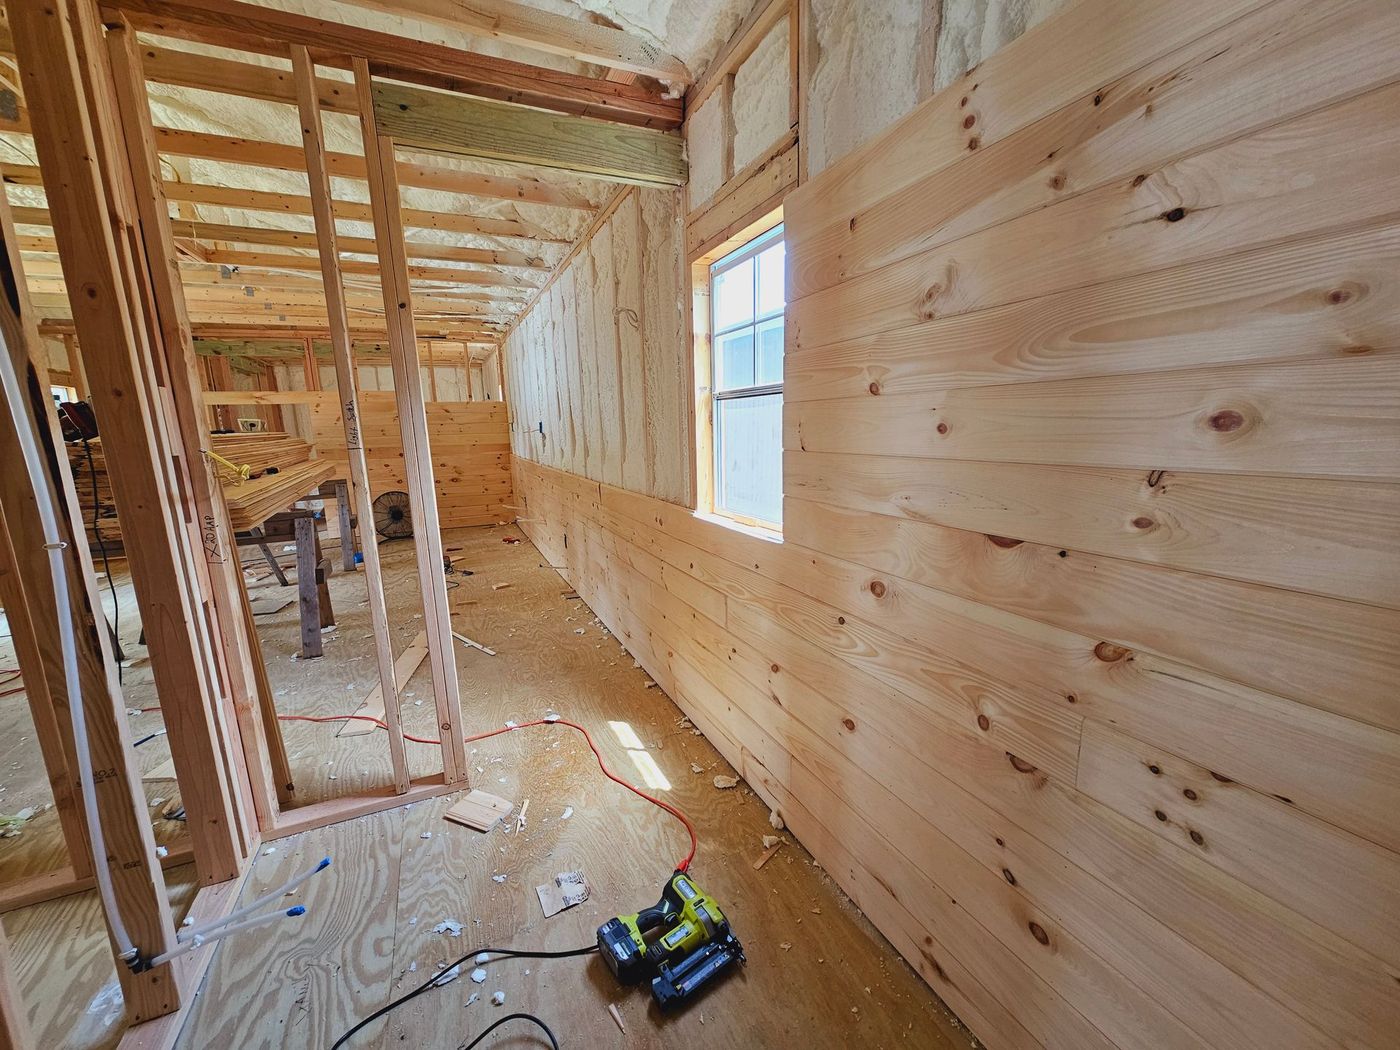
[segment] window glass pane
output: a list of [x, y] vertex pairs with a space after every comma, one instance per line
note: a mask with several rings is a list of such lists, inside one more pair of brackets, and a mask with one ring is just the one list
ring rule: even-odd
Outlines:
[[755, 385], [779, 384], [783, 382], [784, 318], [779, 316], [761, 323], [757, 327], [757, 364]]
[[715, 389], [722, 391], [754, 385], [755, 370], [754, 353], [754, 328], [746, 328], [718, 337], [716, 351], [717, 372]]
[[716, 459], [716, 509], [722, 512], [756, 519], [775, 525], [781, 524], [782, 470], [782, 394], [715, 400]]
[[750, 258], [731, 269], [716, 275], [713, 280], [714, 314], [715, 331], [720, 331], [752, 320], [754, 315], [754, 260]]
[[756, 313], [759, 317], [782, 311], [785, 305], [785, 242], [781, 241], [757, 255], [756, 259], [758, 270], [758, 300]]

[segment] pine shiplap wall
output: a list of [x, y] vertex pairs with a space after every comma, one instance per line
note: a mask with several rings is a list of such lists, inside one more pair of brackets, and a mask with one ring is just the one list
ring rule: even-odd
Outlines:
[[631, 189], [622, 194], [600, 225], [507, 338], [505, 350], [514, 453], [531, 460], [675, 503], [689, 498], [690, 454], [687, 432], [690, 397], [681, 258], [683, 238], [678, 191]]
[[1085, 0], [1034, 29], [786, 201], [791, 293], [785, 400], [785, 537], [780, 544], [726, 528], [562, 463], [515, 462], [525, 528], [581, 594], [974, 1032], [992, 1048], [1390, 1048], [1400, 1043], [1400, 342], [1400, 7], [1389, 0], [1193, 0], [1172, 4]]
[[[494, 524], [511, 518], [512, 490], [511, 456], [506, 405], [501, 402], [427, 402], [427, 421], [440, 521], [443, 528]], [[363, 390], [360, 395], [361, 429], [372, 496], [407, 488], [403, 451], [396, 403], [393, 393]], [[331, 392], [310, 407], [312, 438], [320, 456], [346, 464], [347, 456], [339, 402]]]

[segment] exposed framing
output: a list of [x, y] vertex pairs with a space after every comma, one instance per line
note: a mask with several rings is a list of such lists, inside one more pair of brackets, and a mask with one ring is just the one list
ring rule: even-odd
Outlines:
[[[362, 524], [374, 520], [363, 444], [360, 436], [358, 399], [334, 219], [319, 106], [316, 97], [314, 68], [306, 47], [294, 44], [291, 49], [312, 203], [317, 231], [324, 293], [327, 307], [339, 399], [355, 505]], [[398, 694], [377, 543], [364, 543], [365, 577], [375, 643], [377, 669], [383, 696], [397, 698]], [[385, 712], [395, 789], [400, 795], [408, 790], [409, 774], [398, 703], [387, 703]], [[311, 342], [307, 337], [308, 389], [319, 386]]]
[[[539, 284], [500, 271], [547, 268], [528, 248], [447, 254], [405, 239], [405, 225], [544, 241], [526, 222], [402, 211], [399, 184], [593, 210], [590, 203], [544, 183], [458, 173], [397, 156], [395, 140], [374, 114], [375, 74], [439, 89], [483, 86], [474, 93], [490, 99], [517, 64], [448, 56], [432, 47], [221, 0], [136, 0], [98, 15], [96, 0], [54, 6], [14, 0], [12, 44], [22, 69], [43, 70], [24, 81], [37, 104], [10, 121], [34, 135], [43, 163], [5, 171], [12, 182], [44, 185], [53, 208], [21, 210], [22, 221], [51, 223], [53, 237], [4, 237], [21, 311], [0, 327], [36, 385], [36, 411], [49, 404], [27, 355], [41, 326], [19, 268], [21, 250], [57, 254], [34, 264], [39, 300], [78, 285], [95, 291], [71, 319], [42, 323], [66, 342], [74, 374], [84, 370], [112, 448], [124, 455], [111, 477], [119, 509], [156, 508], [155, 542], [133, 542], [128, 552], [148, 629], [168, 632], [151, 648], [193, 835], [167, 861], [194, 860], [208, 885], [197, 895], [193, 913], [206, 918], [232, 907], [258, 842], [460, 788], [466, 784], [465, 749], [418, 361], [419, 335], [436, 332], [463, 343], [461, 361], [471, 392], [485, 384], [473, 347], [499, 353], [501, 326], [493, 304], [522, 305]], [[205, 394], [198, 380], [205, 367], [227, 374], [228, 358], [201, 356], [195, 337], [290, 341], [315, 383], [315, 337], [329, 338], [342, 386], [349, 394], [347, 445], [356, 450], [352, 340], [388, 341], [420, 536], [417, 550], [444, 756], [442, 775], [410, 780], [402, 736], [389, 712], [393, 784], [364, 795], [290, 809], [290, 777], [234, 558], [221, 493], [199, 452], [208, 440], [208, 408], [238, 401], [236, 392]], [[111, 655], [102, 632], [86, 630], [91, 678], [84, 700], [116, 775], [99, 799], [113, 860], [124, 860], [123, 904], [144, 949], [158, 951], [174, 942], [138, 778], [126, 759], [123, 706], [110, 681]], [[223, 76], [231, 91], [299, 104], [306, 151], [153, 127], [144, 85], [148, 79], [192, 79], [199, 64], [207, 86]], [[622, 125], [674, 129], [682, 107], [631, 76], [591, 81], [522, 66], [535, 88], [512, 87], [513, 102], [549, 94], [555, 112], [596, 114]], [[178, 1034], [184, 1006], [209, 959], [206, 951], [154, 972], [123, 978], [133, 1021], [168, 1016], [127, 1033], [123, 1046], [169, 1046]], [[169, 185], [160, 178], [157, 155], [181, 150], [222, 160], [308, 170], [313, 188], [307, 197]], [[218, 321], [225, 294], [202, 268], [231, 264], [269, 272], [267, 302], [286, 312], [287, 324], [254, 327]], [[317, 236], [276, 237], [266, 232], [169, 218], [170, 199], [313, 215]], [[231, 62], [198, 63], [135, 42], [138, 29], [292, 56], [292, 75]], [[314, 61], [355, 70], [354, 110], [361, 118], [368, 159], [327, 154], [319, 135], [319, 109], [351, 107], [346, 87], [316, 75]], [[33, 558], [33, 523], [7, 516], [0, 577], [11, 602], [42, 617], [41, 587], [12, 591]], [[82, 890], [91, 879], [91, 858], [75, 848], [69, 869], [34, 885], [0, 888], [0, 907]], [[68, 786], [76, 760], [58, 716], [44, 746], [59, 786]], [[57, 692], [39, 642], [26, 646], [39, 700], [51, 705]], [[367, 178], [371, 205], [331, 200], [331, 175]], [[317, 247], [319, 257], [210, 249], [200, 237], [285, 248]], [[374, 219], [376, 240], [363, 244], [336, 237], [335, 218]], [[330, 309], [326, 327], [304, 321], [315, 316], [311, 270], [319, 269]], [[378, 278], [378, 312], [363, 293], [346, 291], [345, 274]], [[72, 544], [81, 588], [95, 585], [85, 544]], [[608, 128], [614, 140], [672, 144], [675, 139]], [[375, 251], [379, 263], [338, 263], [337, 249]], [[55, 461], [55, 483], [75, 507], [67, 464]], [[410, 258], [480, 265], [489, 271], [411, 263]], [[398, 697], [391, 669], [380, 688]], [[251, 403], [276, 404], [276, 394], [258, 393]], [[356, 492], [367, 518], [367, 486]], [[24, 498], [7, 490], [6, 509]], [[662, 183], [684, 178], [673, 166]], [[590, 122], [567, 133], [593, 134]], [[420, 327], [414, 308], [432, 316]]]

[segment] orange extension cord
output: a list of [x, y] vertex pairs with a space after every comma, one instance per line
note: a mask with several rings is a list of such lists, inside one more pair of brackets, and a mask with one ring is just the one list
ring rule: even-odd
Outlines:
[[[607, 765], [587, 729], [581, 725], [563, 718], [546, 718], [503, 727], [464, 737], [467, 744], [517, 730], [543, 725], [565, 725], [581, 733], [595, 756], [602, 772], [611, 780], [678, 819], [686, 829], [690, 840], [689, 852], [676, 868], [680, 872], [688, 871], [698, 848], [697, 834], [691, 820], [675, 806], [645, 792], [613, 772]], [[377, 728], [387, 731], [387, 725], [382, 719], [365, 715], [308, 716], [278, 714], [280, 721], [300, 721], [316, 723], [326, 723], [356, 720], [373, 722]], [[423, 744], [440, 745], [440, 739], [419, 737], [404, 732], [404, 739]], [[160, 711], [159, 707], [140, 709], [145, 713]]]

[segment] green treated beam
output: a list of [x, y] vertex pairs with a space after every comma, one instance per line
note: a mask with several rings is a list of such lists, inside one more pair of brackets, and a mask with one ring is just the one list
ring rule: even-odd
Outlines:
[[375, 115], [380, 132], [392, 138], [396, 145], [462, 156], [543, 166], [610, 180], [644, 185], [681, 186], [688, 178], [682, 138], [676, 134], [619, 125], [605, 121], [552, 113], [376, 80], [373, 88]]

